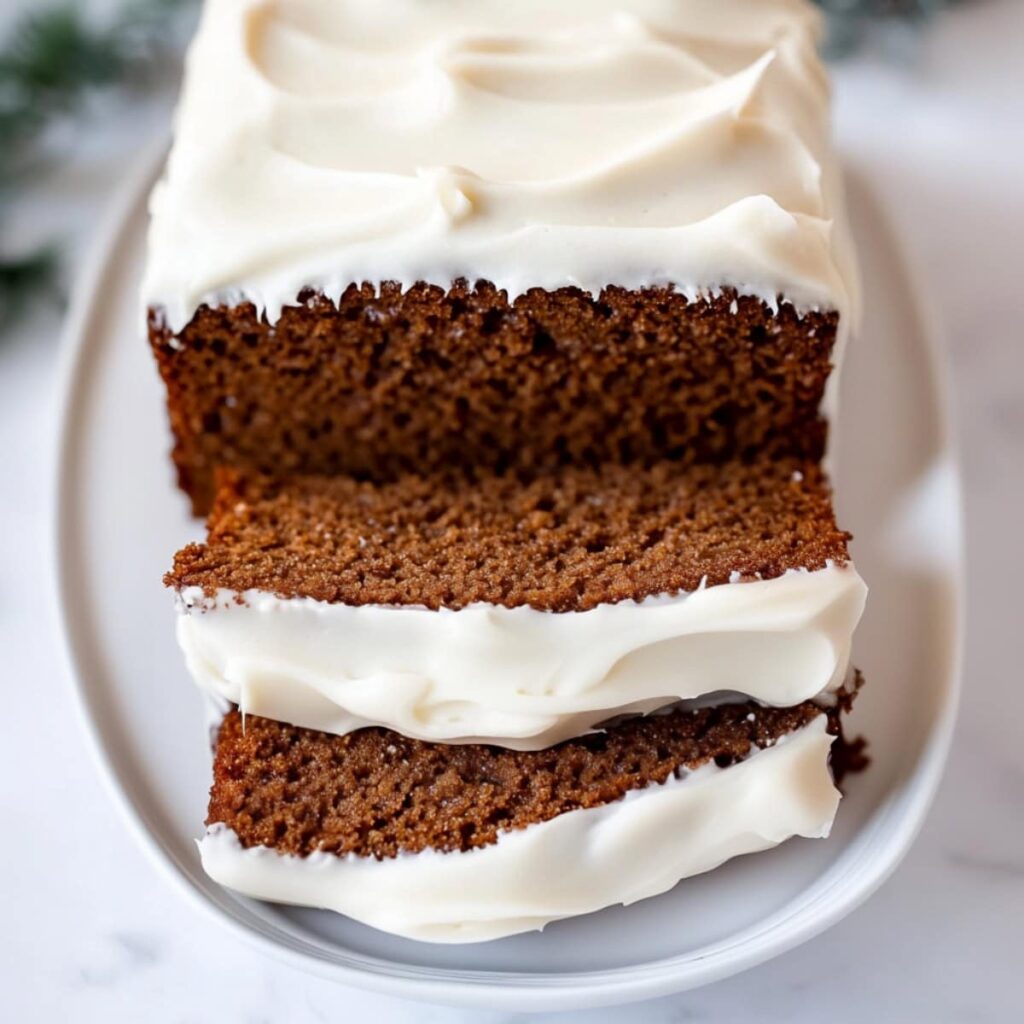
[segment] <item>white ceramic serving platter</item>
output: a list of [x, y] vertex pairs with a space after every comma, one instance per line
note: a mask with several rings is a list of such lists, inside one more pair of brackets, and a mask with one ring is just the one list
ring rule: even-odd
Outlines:
[[204, 705], [187, 677], [174, 640], [172, 602], [160, 579], [179, 545], [202, 534], [172, 482], [162, 391], [144, 338], [137, 290], [146, 224], [145, 198], [163, 153], [160, 147], [127, 185], [82, 283], [69, 318], [56, 497], [56, 569], [73, 678], [100, 763], [134, 831], [182, 892], [241, 937], [290, 962], [343, 982], [406, 997], [493, 1009], [559, 1009], [625, 1002], [691, 988], [742, 970], [803, 942], [840, 919], [878, 887], [906, 852], [928, 808], [941, 774], [955, 715], [960, 628], [961, 552], [958, 480], [947, 434], [945, 402], [929, 333], [895, 242], [863, 182], [852, 178], [850, 200], [868, 296], [866, 321], [845, 366], [837, 463], [840, 518], [856, 535], [855, 558], [872, 591], [854, 653], [868, 680], [852, 726], [871, 737], [871, 771], [852, 780], [830, 840], [795, 840], [770, 853], [744, 858], [649, 901], [550, 926], [545, 932], [472, 946], [432, 946], [394, 938], [329, 913], [259, 904], [222, 890], [203, 876], [194, 841], [202, 832], [210, 759]]

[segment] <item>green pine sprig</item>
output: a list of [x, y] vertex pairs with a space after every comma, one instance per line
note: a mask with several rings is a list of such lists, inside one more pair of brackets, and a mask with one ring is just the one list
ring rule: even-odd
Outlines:
[[884, 22], [900, 22], [908, 26], [917, 26], [959, 0], [815, 0], [827, 15], [828, 33], [826, 43], [826, 53], [831, 56], [839, 56], [848, 53], [860, 44], [872, 26]]
[[[40, 162], [43, 141], [52, 125], [79, 115], [90, 98], [101, 91], [142, 86], [169, 41], [176, 43], [175, 21], [194, 0], [126, 0], [116, 17], [104, 25], [92, 25], [75, 0], [64, 0], [54, 6], [22, 15], [0, 51], [0, 224], [3, 218], [3, 206]], [[0, 331], [14, 322], [34, 298], [48, 291], [55, 293], [60, 261], [54, 247], [49, 247], [26, 254], [0, 254]]]
[[18, 319], [32, 301], [48, 291], [56, 295], [59, 266], [58, 251], [50, 245], [25, 256], [0, 261], [0, 335]]

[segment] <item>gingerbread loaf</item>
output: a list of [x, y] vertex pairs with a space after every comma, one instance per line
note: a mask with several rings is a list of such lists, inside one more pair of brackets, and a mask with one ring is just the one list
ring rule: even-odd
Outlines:
[[432, 0], [381, 0], [373, 5], [322, 0], [208, 0], [190, 53], [168, 170], [154, 192], [144, 293], [149, 339], [165, 389], [177, 477], [195, 513], [208, 513], [206, 539], [180, 550], [164, 582], [176, 593], [179, 638], [190, 674], [221, 712], [202, 864], [213, 878], [249, 896], [331, 909], [398, 935], [441, 942], [488, 940], [653, 895], [730, 858], [799, 837], [827, 836], [840, 797], [834, 779], [859, 753], [836, 736], [859, 684], [849, 651], [865, 598], [824, 470], [842, 353], [857, 321], [858, 293], [829, 128], [827, 83], [815, 50], [820, 20], [803, 0]]

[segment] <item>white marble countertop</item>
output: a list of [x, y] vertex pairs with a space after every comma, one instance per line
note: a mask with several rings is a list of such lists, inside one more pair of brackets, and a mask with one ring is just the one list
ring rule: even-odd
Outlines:
[[[1021, 684], [1022, 601], [1016, 589], [1024, 572], [1024, 547], [1019, 528], [1024, 500], [1024, 83], [1024, 3], [990, 0], [952, 11], [932, 28], [910, 65], [860, 56], [837, 72], [838, 132], [849, 159], [872, 176], [932, 299], [952, 366], [967, 500], [969, 629], [963, 709], [950, 765], [931, 817], [907, 860], [875, 897], [832, 931], [780, 959], [717, 985], [659, 1002], [565, 1018], [593, 1021], [857, 1021], [999, 1022], [1022, 1019], [1021, 972], [1024, 943], [1024, 745], [1015, 704]], [[0, 876], [3, 880], [0, 943], [0, 1017], [7, 1021], [294, 1022], [374, 1019], [377, 1023], [481, 1021], [491, 1017], [399, 1002], [346, 989], [275, 963], [209, 923], [159, 875], [130, 837], [92, 761], [68, 691], [49, 583], [48, 509], [59, 313], [41, 311], [0, 342], [0, 645], [4, 658], [5, 727], [0, 766]], [[105, 112], [77, 145], [76, 158], [32, 194], [6, 229], [22, 243], [60, 233], [81, 251], [123, 164], [168, 115], [163, 97], [139, 112]]]

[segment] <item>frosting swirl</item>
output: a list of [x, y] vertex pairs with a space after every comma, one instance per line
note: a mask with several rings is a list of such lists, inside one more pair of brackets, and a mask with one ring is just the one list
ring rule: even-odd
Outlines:
[[773, 302], [781, 295], [798, 305], [850, 309], [852, 278], [834, 223], [840, 205], [828, 137], [828, 89], [814, 49], [819, 20], [801, 0], [532, 0], [388, 0], [370, 5], [356, 0], [209, 0], [190, 57], [167, 176], [154, 193], [145, 300], [163, 308], [173, 329], [181, 328], [201, 302], [252, 299], [272, 318], [307, 285], [335, 297], [352, 282], [490, 280], [512, 298], [532, 287], [577, 286], [595, 293], [607, 285], [671, 284], [691, 294], [728, 285]]

